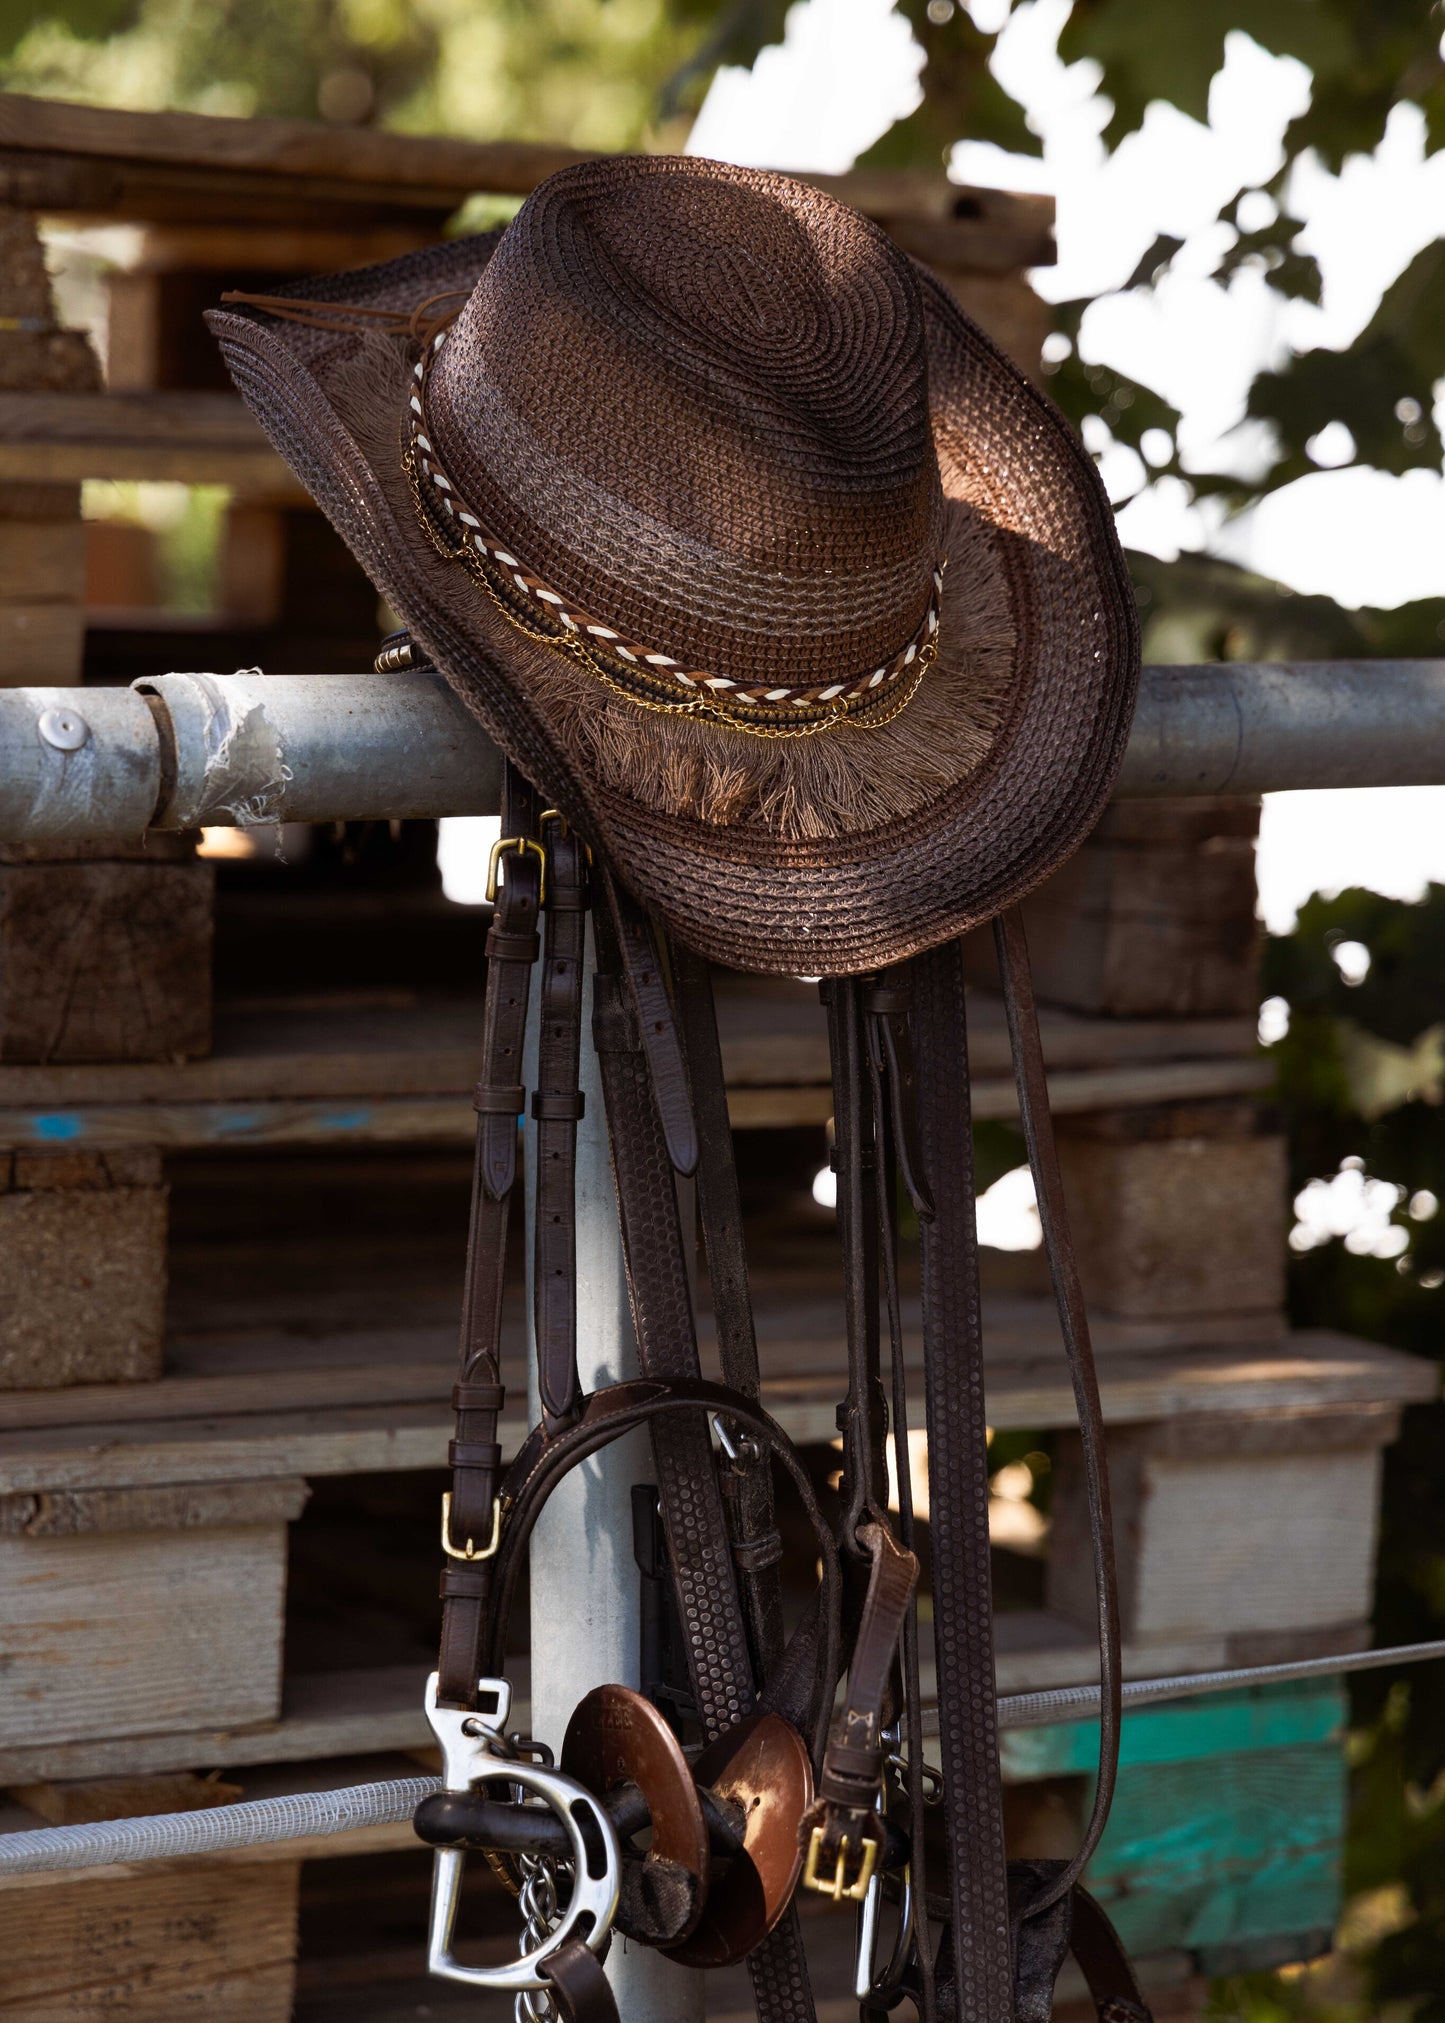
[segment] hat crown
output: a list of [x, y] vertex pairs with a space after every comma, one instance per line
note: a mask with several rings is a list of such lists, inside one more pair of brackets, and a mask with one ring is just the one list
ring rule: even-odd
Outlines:
[[929, 412], [925, 334], [919, 287], [911, 266], [877, 227], [836, 201], [783, 177], [686, 158], [621, 158], [567, 169], [538, 188], [507, 229], [429, 374], [428, 421], [452, 480], [486, 527], [560, 593], [679, 660], [742, 680], [829, 681], [889, 658], [912, 635], [928, 605], [939, 547], [940, 490]]

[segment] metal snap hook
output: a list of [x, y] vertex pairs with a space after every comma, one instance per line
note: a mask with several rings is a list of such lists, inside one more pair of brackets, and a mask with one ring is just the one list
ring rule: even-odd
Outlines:
[[545, 1802], [561, 1820], [571, 1844], [572, 1894], [566, 1910], [540, 1941], [511, 1962], [489, 1967], [464, 1966], [453, 1956], [453, 1937], [466, 1856], [462, 1849], [444, 1848], [436, 1851], [428, 1939], [428, 1970], [439, 1977], [462, 1984], [519, 1994], [546, 1986], [542, 1965], [568, 1940], [579, 1937], [595, 1954], [604, 1946], [616, 1912], [620, 1884], [621, 1852], [613, 1824], [596, 1800], [577, 1781], [531, 1762], [502, 1754], [511, 1702], [511, 1685], [504, 1679], [481, 1679], [480, 1692], [495, 1699], [494, 1711], [487, 1713], [437, 1706], [438, 1674], [428, 1680], [425, 1699], [427, 1718], [444, 1756], [444, 1789], [464, 1792], [486, 1777], [503, 1778], [509, 1786]]

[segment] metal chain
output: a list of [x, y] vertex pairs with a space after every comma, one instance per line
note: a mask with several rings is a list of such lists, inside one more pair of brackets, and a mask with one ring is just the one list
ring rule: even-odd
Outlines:
[[[519, 1899], [524, 1921], [518, 1947], [519, 1953], [525, 1955], [541, 1948], [559, 1919], [554, 1869], [550, 1859], [523, 1854], [518, 1858], [522, 1879]], [[557, 2014], [551, 1996], [544, 1990], [524, 1990], [516, 1995], [514, 2009], [515, 2023], [551, 2023]]]

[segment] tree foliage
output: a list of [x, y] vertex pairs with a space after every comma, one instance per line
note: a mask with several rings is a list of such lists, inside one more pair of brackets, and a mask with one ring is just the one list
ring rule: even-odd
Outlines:
[[[1197, 0], [1171, 13], [1164, 33], [1158, 0], [1076, 0], [1060, 40], [1060, 55], [1098, 64], [1101, 91], [1114, 107], [1105, 135], [1114, 146], [1140, 127], [1149, 103], [1161, 100], [1203, 121], [1207, 116], [1210, 86], [1224, 59], [1226, 35], [1242, 29], [1272, 54], [1295, 57], [1307, 65], [1312, 77], [1309, 106], [1284, 133], [1284, 162], [1265, 192], [1280, 206], [1273, 224], [1244, 233], [1237, 222], [1239, 191], [1219, 215], [1238, 234], [1216, 273], [1220, 281], [1253, 267], [1280, 296], [1319, 301], [1319, 269], [1296, 245], [1300, 226], [1283, 208], [1293, 167], [1308, 150], [1337, 172], [1349, 155], [1373, 151], [1396, 107], [1418, 107], [1431, 151], [1445, 144], [1445, 62], [1441, 56], [1442, 9], [1414, 0]], [[1195, 479], [1197, 489], [1225, 492], [1238, 504], [1316, 469], [1309, 446], [1330, 422], [1343, 422], [1351, 433], [1357, 461], [1391, 472], [1440, 467], [1442, 444], [1431, 414], [1434, 386], [1445, 374], [1445, 271], [1438, 246], [1425, 250], [1390, 290], [1364, 332], [1344, 351], [1310, 350], [1260, 374], [1250, 391], [1247, 414], [1270, 425], [1278, 449], [1266, 474], [1248, 487], [1231, 477]], [[1131, 286], [1156, 286], [1174, 257], [1169, 252]]]
[[606, 150], [679, 144], [719, 62], [747, 63], [782, 30], [787, 0], [782, 0], [491, 0], [17, 0], [5, 17], [8, 45], [0, 41], [9, 88], [131, 106], [373, 122], [409, 131], [442, 131], [478, 138], [554, 139]]

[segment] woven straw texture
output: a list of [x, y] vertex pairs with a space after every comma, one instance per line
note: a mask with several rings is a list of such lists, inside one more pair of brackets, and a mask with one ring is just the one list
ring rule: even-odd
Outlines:
[[988, 918], [1038, 882], [1077, 845], [1105, 803], [1127, 736], [1138, 673], [1135, 610], [1109, 510], [1090, 462], [1062, 419], [930, 278], [857, 213], [786, 179], [689, 160], [646, 158], [585, 165], [544, 183], [507, 230], [297, 288], [298, 296], [405, 311], [450, 288], [471, 293], [429, 373], [428, 425], [466, 503], [541, 579], [659, 651], [738, 680], [814, 683], [853, 678], [900, 649], [925, 616], [938, 556], [948, 557], [938, 658], [906, 708], [883, 728], [832, 726], [810, 737], [760, 739], [722, 723], [650, 712], [510, 624], [475, 581], [436, 553], [421, 526], [401, 461], [416, 345], [396, 336], [319, 330], [247, 310], [209, 317], [237, 384], [279, 450], [498, 744], [686, 941], [715, 960], [761, 971], [845, 974], [892, 962]]

